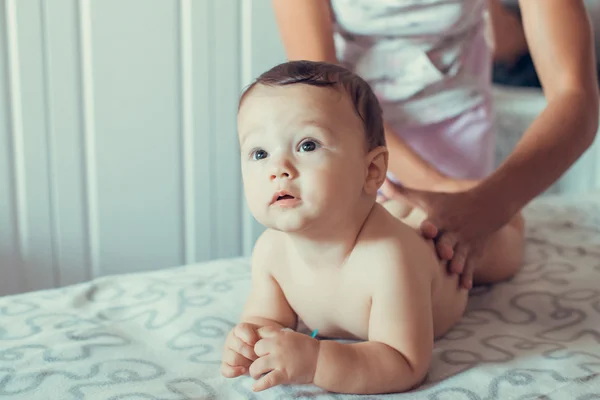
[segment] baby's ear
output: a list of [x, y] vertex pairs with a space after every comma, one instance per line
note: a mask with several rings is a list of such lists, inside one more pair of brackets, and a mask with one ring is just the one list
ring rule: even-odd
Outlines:
[[388, 162], [388, 149], [384, 146], [379, 146], [369, 152], [366, 156], [365, 160], [366, 164], [365, 174], [366, 176], [364, 189], [367, 194], [376, 194], [378, 190], [384, 182], [386, 178]]

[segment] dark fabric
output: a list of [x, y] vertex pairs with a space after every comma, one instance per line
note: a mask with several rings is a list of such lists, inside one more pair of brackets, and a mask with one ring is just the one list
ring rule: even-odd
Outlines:
[[[533, 61], [529, 53], [527, 53], [518, 58], [518, 59], [512, 66], [502, 63], [496, 63], [493, 65], [492, 78], [493, 84], [502, 85], [522, 87], [534, 87], [541, 88], [541, 84], [534, 66]], [[597, 65], [597, 75], [600, 81], [600, 65]]]
[[492, 78], [494, 84], [503, 85], [525, 87], [541, 87], [532, 59], [529, 53], [528, 53], [518, 58], [514, 65], [508, 65], [504, 63], [495, 63], [493, 66]]
[[[533, 61], [529, 53], [526, 53], [518, 58], [514, 65], [510, 65], [503, 63], [493, 63], [492, 80], [494, 84], [501, 85], [523, 87], [534, 87], [541, 88], [541, 84], [534, 66]], [[520, 8], [519, 8], [518, 4], [504, 4], [504, 7], [521, 18]], [[597, 74], [600, 79], [600, 65], [597, 65]]]

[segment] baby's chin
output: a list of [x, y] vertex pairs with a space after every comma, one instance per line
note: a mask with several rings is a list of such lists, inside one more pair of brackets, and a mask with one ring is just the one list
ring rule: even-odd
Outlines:
[[259, 220], [265, 227], [282, 232], [287, 233], [299, 233], [305, 231], [309, 231], [311, 227], [315, 227], [315, 221], [305, 216], [291, 215], [285, 215], [262, 222]]
[[300, 222], [282, 221], [277, 221], [267, 224], [263, 224], [268, 228], [282, 232], [287, 233], [300, 233], [298, 232], [306, 231], [310, 224]]

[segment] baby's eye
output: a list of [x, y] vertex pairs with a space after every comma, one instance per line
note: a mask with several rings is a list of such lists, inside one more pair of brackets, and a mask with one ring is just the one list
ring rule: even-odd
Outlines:
[[254, 160], [261, 160], [267, 157], [268, 155], [268, 153], [264, 150], [260, 149], [256, 149], [258, 150], [255, 150], [251, 153], [253, 161]]
[[300, 151], [305, 152], [311, 152], [317, 149], [318, 145], [315, 141], [310, 140], [303, 142], [300, 146]]

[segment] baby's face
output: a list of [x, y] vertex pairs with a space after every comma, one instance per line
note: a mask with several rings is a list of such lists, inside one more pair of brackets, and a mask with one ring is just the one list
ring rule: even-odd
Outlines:
[[355, 208], [362, 196], [367, 170], [366, 160], [367, 148], [361, 120], [355, 113], [352, 104], [345, 94], [333, 89], [294, 84], [295, 85], [271, 87], [257, 84], [243, 101], [238, 116], [238, 126], [241, 151], [241, 163], [245, 194], [250, 210], [258, 221], [267, 227], [289, 232], [296, 232], [326, 221], [332, 221], [349, 217], [348, 213]]

